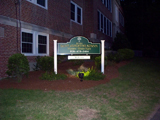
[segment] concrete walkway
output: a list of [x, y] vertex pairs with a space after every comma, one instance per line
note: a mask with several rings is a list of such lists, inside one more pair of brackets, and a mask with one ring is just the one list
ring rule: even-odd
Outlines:
[[148, 118], [144, 120], [160, 120], [160, 104], [159, 104], [157, 105], [156, 105], [154, 109], [153, 108], [153, 112], [147, 117]]
[[159, 108], [152, 118], [149, 120], [160, 120], [160, 108]]

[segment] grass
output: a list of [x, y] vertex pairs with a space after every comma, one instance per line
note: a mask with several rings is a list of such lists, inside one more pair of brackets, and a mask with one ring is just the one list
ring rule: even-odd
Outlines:
[[49, 91], [48, 92], [37, 90], [22, 90], [10, 89], [4, 90], [0, 89], [0, 120], [62, 120], [73, 120], [86, 118], [96, 120], [140, 120], [144, 119], [152, 112], [155, 105], [160, 102], [160, 75], [159, 77], [160, 69], [160, 64], [159, 59], [149, 58], [137, 58], [131, 62], [131, 63], [120, 68], [119, 71], [121, 75], [117, 79], [112, 79], [109, 83], [105, 84], [89, 89], [69, 92]]

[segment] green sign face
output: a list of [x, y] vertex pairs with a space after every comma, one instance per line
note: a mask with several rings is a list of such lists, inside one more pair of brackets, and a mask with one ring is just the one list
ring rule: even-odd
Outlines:
[[80, 36], [78, 36], [73, 38], [69, 41], [71, 42], [63, 43], [58, 43], [58, 54], [100, 54], [100, 43], [93, 43], [89, 42], [87, 38]]

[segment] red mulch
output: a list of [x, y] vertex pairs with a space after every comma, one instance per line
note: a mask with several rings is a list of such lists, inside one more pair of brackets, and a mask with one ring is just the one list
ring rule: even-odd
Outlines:
[[[67, 79], [63, 80], [50, 81], [44, 80], [39, 79], [43, 72], [41, 71], [33, 71], [29, 73], [29, 77], [28, 78], [24, 77], [23, 78], [21, 82], [17, 82], [15, 78], [0, 80], [0, 88], [3, 89], [13, 88], [17, 89], [34, 90], [42, 90], [47, 91], [51, 90], [66, 91], [76, 90], [81, 89], [85, 89], [89, 88], [102, 84], [104, 84], [110, 81], [110, 80], [119, 76], [118, 68], [128, 63], [129, 61], [120, 62], [120, 63], [105, 67], [105, 74], [106, 76], [104, 80], [96, 81], [86, 81], [80, 82], [80, 79], [75, 77], [68, 74], [66, 70], [70, 68], [75, 69], [79, 67], [80, 66], [73, 66], [73, 63], [68, 61], [67, 61], [60, 64], [58, 64], [58, 73], [63, 73], [67, 75], [68, 76]], [[85, 67], [92, 67], [94, 64], [94, 62], [88, 61], [84, 62], [84, 64]]]

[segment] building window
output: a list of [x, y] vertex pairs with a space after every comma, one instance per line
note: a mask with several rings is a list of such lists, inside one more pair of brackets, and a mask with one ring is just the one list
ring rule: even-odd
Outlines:
[[124, 28], [124, 18], [122, 14], [121, 13], [120, 11], [119, 14], [119, 22]]
[[104, 24], [103, 19], [104, 15], [102, 13], [101, 15], [101, 19], [100, 17], [101, 21], [101, 31], [102, 33], [104, 29], [104, 25], [103, 22]]
[[46, 1], [47, 0], [37, 0], [37, 4], [38, 4], [44, 7], [47, 6], [45, 5]]
[[104, 33], [107, 34], [107, 24], [105, 23], [107, 23], [106, 19], [107, 20], [105, 16], [104, 19]]
[[118, 17], [119, 16], [118, 12], [118, 8], [115, 4], [115, 16], [116, 22], [119, 22]]
[[107, 7], [110, 12], [112, 12], [112, 4], [111, 0], [101, 0], [103, 4]]
[[107, 35], [111, 37], [112, 37], [112, 22], [105, 16], [99, 11], [98, 12], [98, 30]]
[[32, 33], [28, 33], [22, 32], [22, 52], [25, 53], [32, 53], [33, 51], [33, 34]]
[[42, 53], [46, 54], [47, 52], [47, 36], [39, 35], [38, 36], [38, 53]]
[[98, 29], [100, 32], [100, 12], [98, 10]]
[[82, 24], [82, 8], [78, 6], [78, 5], [71, 1], [71, 20], [77, 23]]
[[40, 56], [49, 55], [49, 35], [44, 33], [36, 32], [38, 31], [33, 31], [25, 29], [22, 29], [22, 37], [20, 38], [22, 38], [21, 42], [22, 40], [21, 45], [21, 52], [27, 56], [35, 56], [39, 55]]
[[48, 9], [47, 3], [48, 5], [48, 0], [26, 0], [28, 1], [39, 6], [43, 8]]
[[74, 20], [75, 22], [75, 5], [71, 3], [71, 20]]

